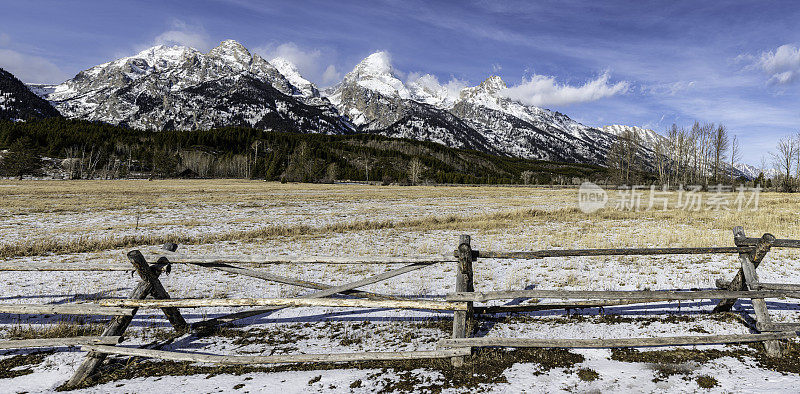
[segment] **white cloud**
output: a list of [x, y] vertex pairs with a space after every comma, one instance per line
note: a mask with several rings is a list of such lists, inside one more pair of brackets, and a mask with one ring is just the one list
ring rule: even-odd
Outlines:
[[187, 46], [205, 52], [211, 49], [214, 43], [211, 40], [203, 27], [199, 26], [190, 25], [180, 20], [174, 20], [170, 29], [158, 35], [150, 42], [146, 44], [137, 46], [136, 50], [142, 50], [159, 45], [168, 45], [166, 46], [178, 45]]
[[317, 49], [306, 51], [291, 42], [279, 44], [270, 44], [254, 48], [254, 51], [266, 59], [270, 60], [277, 57], [281, 57], [293, 63], [301, 74], [306, 75], [319, 70], [319, 59], [321, 56], [321, 51]]
[[336, 67], [333, 65], [329, 65], [322, 74], [322, 78], [321, 82], [322, 86], [328, 86], [338, 82], [341, 78], [341, 73], [337, 71]]
[[453, 77], [447, 83], [441, 84], [436, 76], [431, 74], [423, 74], [415, 72], [408, 73], [407, 84], [412, 86], [415, 85], [419, 86], [423, 91], [439, 99], [443, 99], [446, 101], [453, 101], [457, 100], [462, 89], [466, 88], [468, 85], [466, 81]]
[[323, 59], [323, 52], [319, 49], [305, 49], [292, 42], [284, 43], [271, 43], [254, 48], [253, 51], [268, 60], [278, 57], [284, 58], [296, 66], [301, 75], [305, 78], [319, 84], [324, 87], [337, 82], [341, 75], [332, 64], [325, 66]]
[[760, 57], [754, 64], [769, 76], [769, 83], [780, 84], [789, 84], [800, 78], [800, 48], [788, 44], [778, 47], [775, 51], [763, 52]]
[[609, 85], [610, 76], [607, 72], [581, 86], [572, 86], [558, 83], [553, 77], [541, 75], [535, 75], [519, 84], [502, 91], [505, 96], [529, 105], [539, 106], [562, 105], [594, 101], [604, 98], [627, 92], [630, 86], [629, 82], [623, 81]]
[[647, 92], [652, 94], [664, 96], [664, 95], [673, 96], [684, 91], [688, 90], [696, 85], [696, 81], [677, 81], [679, 82], [657, 84], [653, 85], [648, 88], [646, 87], [642, 89], [643, 92]]
[[29, 55], [8, 49], [0, 49], [0, 67], [6, 70], [22, 81], [28, 83], [59, 83], [67, 79], [69, 76], [53, 63], [46, 59], [41, 57]]

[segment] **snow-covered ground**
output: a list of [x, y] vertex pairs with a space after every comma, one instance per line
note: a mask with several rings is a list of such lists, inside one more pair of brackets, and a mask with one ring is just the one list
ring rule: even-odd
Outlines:
[[[480, 215], [530, 208], [548, 211], [572, 207], [575, 191], [548, 191], [519, 188], [383, 188], [379, 187], [246, 184], [240, 189], [208, 185], [208, 197], [198, 196], [195, 183], [186, 183], [187, 191], [168, 190], [152, 201], [127, 200], [109, 191], [97, 194], [120, 203], [100, 204], [83, 212], [75, 202], [86, 198], [80, 187], [59, 197], [50, 196], [27, 207], [13, 200], [31, 198], [33, 192], [0, 188], [6, 207], [0, 209], [0, 230], [7, 245], [50, 237], [57, 240], [96, 239], [107, 236], [181, 233], [195, 236], [274, 226], [320, 225], [387, 220], [400, 221], [472, 213]], [[607, 350], [573, 350], [557, 353], [571, 360], [555, 365], [537, 361], [541, 354], [523, 355], [498, 371], [482, 363], [470, 364], [476, 380], [465, 383], [440, 364], [421, 362], [419, 368], [354, 367], [345, 365], [336, 369], [278, 368], [234, 372], [201, 365], [191, 375], [149, 376], [125, 375], [145, 360], [113, 364], [109, 370], [124, 371], [116, 379], [80, 390], [88, 392], [140, 392], [169, 389], [184, 392], [354, 392], [401, 391], [413, 386], [419, 391], [557, 392], [618, 391], [651, 392], [698, 392], [708, 376], [716, 380], [711, 392], [796, 392], [800, 376], [782, 367], [766, 366], [755, 349], [745, 346], [689, 346], [692, 356], [680, 362], [633, 362]], [[300, 255], [404, 255], [451, 253], [461, 233], [472, 233], [474, 250], [530, 250], [545, 247], [585, 246], [589, 237], [628, 247], [626, 240], [613, 237], [632, 233], [661, 246], [681, 246], [681, 236], [661, 240], [666, 221], [644, 216], [634, 220], [539, 220], [477, 221], [473, 226], [445, 224], [229, 240], [203, 244], [181, 245], [180, 251], [190, 255], [250, 253]], [[324, 308], [290, 308], [243, 320], [233, 329], [205, 337], [184, 335], [161, 347], [166, 350], [242, 355], [425, 350], [435, 349], [437, 340], [449, 337], [450, 312]], [[477, 290], [536, 289], [662, 289], [713, 288], [715, 278], [732, 278], [738, 266], [734, 256], [687, 256], [552, 258], [539, 260], [479, 260], [474, 264]], [[716, 302], [704, 300], [610, 307], [575, 311], [552, 310], [479, 320], [476, 335], [492, 337], [569, 338], [600, 338], [749, 333], [745, 318], [754, 315], [749, 301], [739, 301], [733, 314], [709, 315]], [[70, 303], [127, 295], [138, 279], [124, 272], [3, 272], [3, 303]], [[172, 297], [288, 297], [307, 294], [310, 290], [179, 264], [161, 280]], [[34, 372], [0, 380], [11, 391], [48, 392], [68, 379], [85, 355], [77, 348], [48, 354], [41, 362], [14, 367]], [[440, 298], [454, 289], [454, 264], [439, 264], [360, 289], [379, 293]], [[386, 265], [307, 265], [268, 265], [263, 271], [322, 283], [341, 284], [386, 271]], [[122, 347], [161, 344], [171, 331], [161, 311], [143, 310], [135, 318]], [[7, 257], [3, 262], [124, 262], [125, 248], [78, 253]], [[758, 269], [762, 281], [800, 283], [792, 252], [778, 250], [771, 252]], [[0, 315], [0, 336], [7, 337], [20, 330], [43, 329], [77, 317]], [[767, 300], [774, 322], [798, 321], [800, 308], [790, 300]], [[183, 309], [184, 317], [191, 322], [239, 310], [234, 308]], [[31, 352], [0, 350], [0, 362]], [[511, 300], [494, 304], [548, 302], [544, 300]], [[103, 318], [85, 318], [82, 323], [102, 323]], [[242, 193], [234, 198], [223, 198], [222, 193]]]

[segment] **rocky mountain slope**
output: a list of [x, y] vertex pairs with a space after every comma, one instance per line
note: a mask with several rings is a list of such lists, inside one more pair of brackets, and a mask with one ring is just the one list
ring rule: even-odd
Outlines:
[[478, 86], [463, 89], [456, 96], [434, 84], [421, 83], [427, 76], [404, 84], [396, 74], [386, 53], [378, 52], [366, 58], [344, 77], [341, 83], [323, 92], [338, 109], [362, 129], [386, 135], [445, 143], [458, 147], [465, 147], [512, 156], [536, 159], [601, 164], [615, 137], [598, 129], [585, 126], [560, 113], [522, 104], [501, 95], [506, 86], [499, 76], [492, 76]]
[[10, 73], [0, 67], [0, 119], [9, 120], [25, 120], [33, 118], [39, 118], [60, 116], [59, 112], [46, 101], [39, 97], [28, 89], [29, 88]]
[[455, 148], [469, 148], [488, 153], [533, 159], [596, 164], [605, 164], [606, 154], [616, 138], [616, 129], [605, 130], [586, 126], [561, 113], [523, 104], [504, 96], [506, 85], [499, 76], [492, 76], [477, 86], [455, 90], [441, 86], [430, 74], [404, 82], [393, 68], [388, 53], [377, 52], [364, 59], [337, 84], [323, 91], [302, 76], [290, 61], [278, 58], [267, 61], [230, 39], [205, 54], [191, 48], [157, 46], [134, 55], [90, 68], [61, 84], [52, 86], [33, 86], [36, 92], [48, 100], [67, 117], [98, 121], [141, 129], [205, 129], [223, 126], [243, 126], [271, 130], [341, 134], [358, 132], [436, 142]]
[[259, 56], [250, 54], [239, 42], [228, 40], [205, 54], [191, 48], [180, 46], [156, 46], [134, 55], [90, 68], [61, 84], [52, 86], [35, 86], [36, 90], [52, 103], [67, 117], [104, 122], [141, 129], [175, 129], [179, 130], [202, 129], [225, 126], [240, 126], [291, 131], [312, 131], [326, 133], [347, 133], [353, 131], [350, 126], [326, 100], [312, 95], [307, 86], [295, 86], [274, 66]]

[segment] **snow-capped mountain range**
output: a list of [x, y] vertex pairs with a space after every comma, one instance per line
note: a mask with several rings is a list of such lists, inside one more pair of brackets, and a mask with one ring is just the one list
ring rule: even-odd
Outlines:
[[321, 98], [312, 84], [305, 82], [288, 62], [275, 61], [288, 77], [273, 64], [250, 52], [236, 41], [226, 40], [206, 54], [185, 46], [156, 46], [134, 55], [96, 66], [79, 73], [73, 78], [61, 84], [52, 86], [33, 85], [31, 89], [53, 104], [64, 116], [146, 129], [205, 129], [222, 126], [242, 126], [290, 131], [313, 131], [323, 133], [352, 133], [352, 128], [325, 99]]
[[621, 131], [630, 130], [640, 135], [644, 155], [651, 156], [654, 143], [661, 137], [655, 131], [629, 126], [588, 127], [560, 113], [522, 103], [505, 96], [507, 86], [499, 76], [491, 76], [475, 87], [440, 85], [433, 75], [422, 75], [403, 82], [392, 66], [390, 56], [384, 52], [373, 53], [364, 59], [336, 85], [322, 91], [302, 76], [296, 67], [286, 59], [278, 58], [267, 61], [235, 41], [227, 40], [206, 53], [184, 46], [156, 46], [129, 57], [122, 58], [84, 70], [71, 79], [57, 85], [29, 85], [32, 91], [48, 101], [66, 117], [97, 121], [143, 129], [205, 129], [224, 126], [240, 126], [282, 131], [340, 134], [353, 133], [370, 133], [435, 142], [458, 148], [469, 148], [489, 153], [534, 159], [605, 165], [607, 153]]

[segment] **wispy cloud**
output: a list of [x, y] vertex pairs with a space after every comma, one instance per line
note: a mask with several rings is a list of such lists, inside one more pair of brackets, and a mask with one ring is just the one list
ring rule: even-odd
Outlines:
[[323, 87], [331, 85], [337, 82], [342, 78], [341, 74], [334, 65], [329, 65], [325, 70], [322, 75], [321, 84]]
[[769, 83], [784, 85], [794, 82], [800, 78], [800, 48], [787, 44], [779, 47], [773, 51], [763, 52], [754, 64], [769, 76]]
[[147, 43], [139, 45], [134, 49], [141, 50], [158, 45], [178, 45], [187, 46], [205, 52], [211, 49], [215, 44], [210, 38], [203, 27], [199, 25], [194, 25], [188, 24], [181, 20], [177, 19], [172, 21], [171, 26], [165, 31], [156, 36], [153, 40]]
[[254, 52], [269, 60], [279, 57], [284, 58], [296, 66], [301, 75], [305, 78], [315, 82], [324, 87], [333, 83], [337, 82], [341, 75], [333, 64], [326, 64], [327, 56], [323, 56], [323, 51], [317, 48], [307, 49], [301, 47], [293, 42], [278, 43], [272, 42], [252, 49]]
[[627, 92], [630, 86], [628, 82], [622, 81], [609, 85], [610, 74], [606, 72], [581, 86], [572, 86], [558, 83], [553, 76], [535, 75], [517, 85], [502, 91], [505, 96], [519, 101], [526, 104], [538, 106], [564, 105], [594, 101], [604, 98]]
[[438, 78], [434, 75], [430, 74], [423, 74], [416, 72], [409, 72], [406, 83], [411, 86], [415, 85], [432, 95], [436, 97], [445, 98], [454, 101], [459, 98], [459, 95], [462, 89], [466, 88], [468, 85], [467, 81], [466, 81], [453, 77], [447, 82], [443, 84], [439, 82]]

